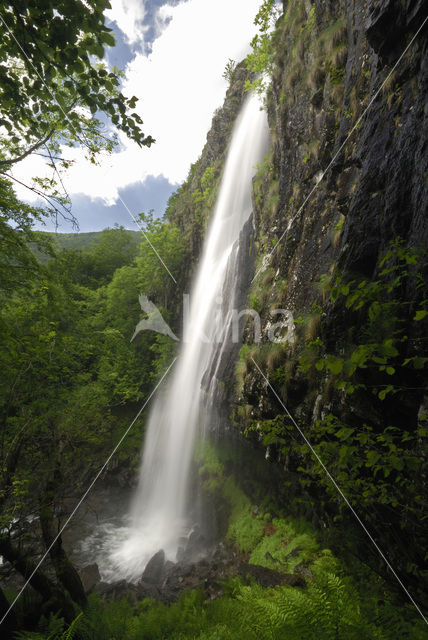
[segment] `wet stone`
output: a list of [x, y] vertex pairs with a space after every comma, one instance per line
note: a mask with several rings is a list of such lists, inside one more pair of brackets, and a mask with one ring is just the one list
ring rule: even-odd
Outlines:
[[100, 582], [93, 588], [105, 599], [109, 599], [125, 597], [131, 602], [137, 602], [143, 599], [148, 598], [166, 603], [171, 603], [176, 601], [184, 591], [196, 588], [203, 589], [206, 600], [213, 600], [222, 595], [222, 582], [227, 579], [238, 575], [247, 583], [254, 581], [264, 587], [270, 587], [278, 585], [287, 585], [297, 587], [305, 586], [306, 579], [310, 579], [311, 575], [307, 568], [302, 564], [301, 570], [296, 570], [295, 574], [287, 574], [260, 566], [248, 564], [242, 555], [238, 555], [233, 549], [228, 549], [221, 545], [216, 548], [209, 558], [204, 558], [197, 561], [185, 561], [174, 563], [170, 561], [165, 561], [165, 553], [161, 550], [151, 558], [141, 579], [137, 585], [128, 583], [124, 580], [110, 584]]
[[120, 599], [125, 597], [131, 604], [135, 604], [138, 600], [138, 589], [136, 585], [129, 583], [125, 580], [121, 580], [111, 583], [99, 582], [94, 588], [95, 591], [100, 594], [103, 600], [113, 600]]
[[165, 560], [165, 554], [163, 550], [159, 550], [148, 562], [142, 575], [141, 581], [146, 583], [159, 584], [162, 582], [164, 576]]
[[78, 573], [82, 583], [85, 593], [87, 593], [91, 591], [95, 585], [101, 581], [101, 577], [99, 571], [98, 565], [96, 563], [92, 563], [80, 569]]
[[138, 600], [145, 599], [143, 598], [148, 598], [156, 600], [162, 599], [161, 591], [157, 585], [141, 580], [137, 585], [137, 596]]
[[245, 580], [253, 580], [264, 587], [269, 587], [281, 585], [298, 586], [305, 586], [306, 583], [304, 577], [300, 574], [287, 574], [257, 565], [242, 563], [239, 565], [238, 574]]

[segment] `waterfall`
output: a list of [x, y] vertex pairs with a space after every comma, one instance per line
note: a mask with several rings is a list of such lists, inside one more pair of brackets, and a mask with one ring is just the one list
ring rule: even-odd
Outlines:
[[240, 233], [252, 210], [251, 193], [256, 164], [261, 160], [266, 149], [267, 131], [266, 115], [262, 110], [257, 96], [250, 96], [245, 103], [234, 127], [215, 210], [207, 234], [202, 256], [190, 297], [190, 307], [182, 345], [168, 388], [157, 396], [148, 421], [138, 485], [132, 507], [132, 521], [128, 537], [112, 555], [112, 560], [121, 574], [131, 579], [139, 578], [147, 562], [159, 549], [163, 549], [168, 559], [175, 560], [180, 538], [188, 531], [189, 476], [195, 439], [202, 422], [201, 411], [206, 393], [203, 389], [204, 374], [216, 368], [214, 361], [226, 334], [219, 323], [219, 309], [230, 313], [234, 304], [239, 275], [236, 271], [236, 255]]

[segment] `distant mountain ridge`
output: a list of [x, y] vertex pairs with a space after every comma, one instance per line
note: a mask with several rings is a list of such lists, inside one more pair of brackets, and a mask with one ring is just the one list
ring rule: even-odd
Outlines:
[[[57, 250], [86, 250], [95, 247], [99, 242], [103, 231], [67, 233], [45, 232], [39, 232], [42, 236], [50, 238], [52, 242]], [[49, 260], [49, 256], [38, 249], [34, 242], [30, 246], [35, 256], [40, 262], [45, 263]], [[132, 240], [132, 244], [139, 245], [141, 241], [141, 231], [125, 230]]]

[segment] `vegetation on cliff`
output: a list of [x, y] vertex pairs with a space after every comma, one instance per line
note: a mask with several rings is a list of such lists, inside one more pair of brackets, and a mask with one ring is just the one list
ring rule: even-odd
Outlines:
[[[268, 72], [267, 107], [273, 132], [274, 151], [266, 157], [255, 180], [256, 274], [248, 299], [263, 317], [263, 344], [253, 344], [250, 324], [237, 368], [235, 423], [242, 433], [266, 448], [268, 457], [284, 467], [286, 483], [297, 473], [305, 493], [295, 498], [304, 510], [310, 503], [313, 515], [331, 534], [335, 550], [347, 547], [385, 577], [398, 592], [402, 589], [350, 511], [314, 454], [319, 456], [417, 601], [425, 602], [426, 560], [423, 529], [426, 518], [426, 364], [424, 350], [427, 316], [427, 225], [420, 215], [427, 202], [423, 149], [426, 139], [415, 132], [423, 130], [426, 44], [422, 33], [412, 41], [425, 16], [420, 2], [412, 15], [388, 2], [379, 10], [370, 2], [361, 20], [342, 3], [304, 3], [284, 1], [284, 14], [277, 19], [274, 2], [264, 2], [258, 17], [262, 32], [254, 42], [249, 67]], [[272, 322], [271, 311], [280, 307], [288, 310], [295, 322], [292, 337], [283, 331], [281, 344], [268, 342], [267, 333]], [[384, 32], [393, 13], [395, 39]], [[393, 65], [409, 42], [413, 41], [397, 67]], [[276, 27], [269, 31], [273, 17]]]

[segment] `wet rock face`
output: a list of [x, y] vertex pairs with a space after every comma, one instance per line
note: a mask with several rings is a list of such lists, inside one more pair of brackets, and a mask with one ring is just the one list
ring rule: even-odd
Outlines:
[[[280, 200], [273, 227], [284, 231], [291, 221], [291, 227], [275, 253], [274, 264], [289, 281], [288, 302], [296, 309], [306, 308], [314, 298], [313, 282], [340, 256], [340, 263], [344, 268], [371, 275], [377, 263], [379, 253], [384, 251], [392, 237], [400, 235], [411, 242], [416, 228], [421, 242], [428, 239], [425, 211], [427, 198], [424, 176], [427, 170], [426, 149], [426, 115], [424, 111], [424, 96], [427, 85], [426, 39], [422, 33], [348, 141], [338, 154], [339, 149], [368, 104], [370, 98], [393, 67], [378, 56], [388, 53], [396, 60], [405, 48], [406, 41], [396, 54], [397, 38], [387, 24], [392, 24], [406, 36], [422, 22], [421, 2], [407, 2], [405, 11], [400, 0], [373, 0], [367, 4], [360, 0], [354, 3], [317, 0], [315, 8], [315, 24], [300, 49], [300, 61], [293, 60], [287, 47], [279, 58], [271, 96], [270, 119], [276, 140], [275, 162], [278, 172]], [[341, 241], [336, 248], [332, 242], [332, 228], [338, 221], [338, 213], [346, 216]], [[298, 209], [335, 156], [332, 167], [298, 215]], [[262, 207], [255, 219], [259, 233], [270, 233]], [[294, 17], [296, 33], [284, 31], [282, 38], [291, 49], [300, 25]], [[322, 44], [328, 29], [332, 30], [331, 45]], [[311, 15], [302, 10], [301, 23], [306, 25]], [[315, 63], [313, 57], [318, 49], [321, 54]]]
[[385, 57], [387, 61], [392, 61], [394, 54], [400, 55], [406, 45], [406, 35], [415, 28], [417, 29], [423, 21], [424, 0], [407, 0], [403, 2], [399, 0], [370, 0], [368, 7], [366, 25], [366, 32], [368, 41], [373, 48], [381, 57]]
[[[347, 328], [339, 309], [325, 304], [317, 286], [321, 276], [330, 273], [336, 267], [348, 277], [372, 278], [378, 271], [381, 257], [388, 249], [392, 240], [402, 237], [405, 248], [428, 245], [428, 188], [426, 180], [428, 169], [428, 112], [425, 102], [428, 86], [427, 26], [418, 36], [394, 72], [393, 67], [424, 18], [423, 2], [419, 0], [354, 0], [317, 0], [313, 3], [284, 3], [288, 21], [279, 20], [272, 89], [268, 98], [268, 112], [274, 147], [272, 168], [255, 200], [255, 240], [259, 253], [267, 255], [276, 246], [268, 263], [273, 272], [271, 291], [283, 284], [281, 306], [291, 311], [295, 318], [310, 313], [314, 303], [321, 305], [328, 316], [328, 339], [334, 343], [343, 338]], [[296, 373], [288, 385], [287, 396], [292, 411], [310, 423], [316, 398], [323, 389], [312, 389], [312, 400], [292, 387], [293, 383], [304, 390], [306, 381]], [[248, 375], [242, 401], [260, 408], [257, 418], [267, 419], [280, 410], [266, 396], [257, 376]], [[268, 207], [273, 175], [277, 182], [278, 201], [275, 207]], [[261, 311], [265, 329], [269, 321], [269, 306], [273, 299], [266, 295], [267, 303]], [[413, 299], [412, 282], [407, 297]]]
[[[255, 243], [261, 264], [266, 259], [266, 269], [261, 272], [258, 299], [264, 332], [269, 323], [271, 306], [280, 298], [281, 306], [303, 321], [296, 345], [287, 351], [278, 367], [265, 359], [265, 374], [269, 366], [279, 382], [275, 385], [292, 415], [310, 430], [317, 420], [333, 412], [345, 424], [358, 425], [368, 424], [379, 431], [389, 425], [414, 430], [426, 380], [403, 372], [403, 388], [414, 389], [387, 398], [382, 404], [372, 390], [370, 372], [358, 373], [364, 386], [352, 395], [339, 394], [329, 373], [303, 372], [297, 365], [306, 345], [320, 336], [328, 353], [346, 354], [361, 337], [357, 317], [348, 315], [342, 296], [333, 303], [327, 290], [319, 286], [321, 276], [339, 273], [344, 281], [376, 279], [382, 269], [381, 260], [393, 241], [401, 239], [404, 251], [428, 247], [428, 110], [426, 99], [428, 88], [428, 24], [417, 36], [395, 69], [395, 64], [426, 17], [426, 2], [411, 0], [325, 0], [297, 2], [283, 1], [286, 18], [277, 21], [272, 87], [268, 96], [268, 111], [274, 149], [264, 172], [259, 174], [255, 200]], [[246, 368], [238, 404], [245, 410], [236, 422], [242, 431], [285, 413], [252, 365]], [[427, 296], [413, 269], [398, 295], [401, 303], [416, 307]], [[402, 572], [424, 555], [421, 549], [398, 550], [393, 534], [383, 543]], [[423, 336], [422, 323], [413, 322], [410, 313], [408, 321], [399, 325], [408, 338], [409, 355], [416, 355]], [[294, 472], [300, 460], [290, 454], [279, 459], [287, 470]], [[417, 267], [427, 282], [428, 269], [426, 253]], [[403, 521], [398, 518], [389, 530], [404, 529]], [[281, 455], [270, 448], [269, 453], [273, 461]], [[304, 318], [314, 318], [318, 324], [313, 325]]]
[[159, 550], [149, 561], [146, 566], [142, 576], [142, 581], [152, 584], [159, 584], [162, 579], [164, 574], [165, 560], [165, 554], [163, 550]]

